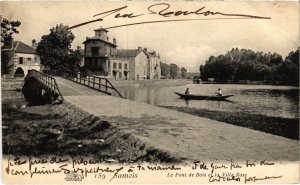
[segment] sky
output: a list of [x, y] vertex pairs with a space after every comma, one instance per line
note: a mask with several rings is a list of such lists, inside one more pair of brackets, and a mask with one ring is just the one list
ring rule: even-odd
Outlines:
[[[1, 15], [8, 20], [18, 20], [22, 23], [18, 30], [20, 33], [15, 35], [13, 39], [18, 40], [30, 45], [32, 40], [35, 39], [39, 42], [42, 36], [48, 34], [50, 29], [60, 23], [71, 26], [95, 19], [101, 16], [93, 17], [93, 15], [125, 6], [128, 7], [117, 13], [122, 14], [145, 14], [141, 16], [133, 18], [116, 18], [112, 15], [104, 17], [103, 21], [91, 23], [71, 30], [74, 34], [75, 38], [72, 44], [72, 48], [79, 46], [84, 47], [83, 43], [87, 37], [95, 36], [93, 30], [101, 27], [106, 28], [118, 25], [148, 21], [157, 21], [175, 19], [205, 19], [203, 20], [178, 22], [169, 22], [150, 24], [145, 24], [109, 29], [108, 35], [111, 41], [116, 37], [118, 49], [136, 49], [140, 46], [145, 48], [149, 51], [156, 51], [166, 63], [174, 63], [181, 67], [185, 67], [191, 72], [198, 72], [200, 64], [205, 64], [205, 61], [212, 55], [224, 54], [233, 48], [247, 48], [255, 51], [272, 52], [276, 52], [280, 54], [284, 57], [290, 52], [296, 50], [299, 45], [299, 2], [281, 2], [277, 1], [263, 2], [254, 1], [252, 2], [230, 2], [212, 1], [208, 2], [202, 1], [179, 2], [169, 1], [170, 7], [164, 12], [177, 11], [195, 11], [200, 8], [205, 7], [203, 11], [211, 10], [209, 11], [236, 14], [243, 14], [269, 17], [272, 19], [253, 19], [238, 17], [231, 17], [219, 15], [208, 16], [198, 15], [174, 16], [164, 17], [157, 14], [149, 14], [148, 7], [161, 2], [155, 2], [147, 1], [143, 2], [123, 1], [115, 2], [91, 1], [83, 2], [77, 1], [57, 2], [59, 1], [43, 2], [30, 1], [22, 2], [15, 1], [5, 2], [1, 1]], [[166, 5], [157, 5], [150, 9], [156, 13], [166, 8]]]

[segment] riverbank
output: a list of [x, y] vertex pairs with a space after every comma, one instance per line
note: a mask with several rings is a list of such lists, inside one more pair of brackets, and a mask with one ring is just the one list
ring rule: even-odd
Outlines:
[[299, 118], [288, 118], [274, 117], [256, 114], [252, 114], [240, 112], [234, 112], [216, 111], [204, 109], [196, 108], [181, 107], [167, 106], [160, 106], [162, 107], [193, 115], [219, 121], [230, 124], [243, 127], [268, 133], [275, 135], [277, 135], [296, 140], [299, 140]]
[[[98, 117], [89, 114], [69, 104], [65, 103], [60, 105], [51, 105], [27, 107], [19, 109], [11, 108], [6, 108], [2, 109], [3, 151], [4, 155], [12, 154], [15, 155], [36, 156], [34, 157], [57, 155], [63, 156], [92, 157], [103, 162], [113, 163], [134, 162], [140, 162], [144, 161], [151, 162], [179, 162], [180, 160], [164, 151], [159, 150], [149, 146], [134, 137], [130, 134], [123, 132], [115, 126], [108, 122], [102, 120]], [[52, 132], [56, 124], [63, 128], [63, 134], [56, 134]]]

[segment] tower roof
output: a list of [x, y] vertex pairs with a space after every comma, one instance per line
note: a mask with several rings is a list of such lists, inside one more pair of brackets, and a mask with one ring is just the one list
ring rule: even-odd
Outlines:
[[102, 31], [109, 32], [109, 31], [103, 28], [98, 28], [100, 29], [96, 29], [93, 31]]
[[88, 37], [85, 39], [87, 40], [82, 43], [85, 44], [90, 41], [96, 40], [101, 41], [114, 46], [117, 47], [117, 45], [112, 43], [108, 41], [106, 41], [102, 39], [99, 37], [98, 37], [94, 36], [96, 37]]

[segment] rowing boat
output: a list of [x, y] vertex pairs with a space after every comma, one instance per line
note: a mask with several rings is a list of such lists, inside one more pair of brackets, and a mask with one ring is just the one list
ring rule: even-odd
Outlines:
[[194, 94], [190, 94], [188, 95], [183, 93], [175, 92], [173, 93], [177, 94], [181, 98], [187, 100], [210, 100], [219, 101], [223, 101], [232, 96], [234, 95], [230, 95], [214, 96], [200, 95]]

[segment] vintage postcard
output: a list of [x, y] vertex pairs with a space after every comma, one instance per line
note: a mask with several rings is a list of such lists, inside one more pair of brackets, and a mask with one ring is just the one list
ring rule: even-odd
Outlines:
[[299, 3], [295, 1], [140, 1], [1, 1], [1, 72], [2, 182], [7, 184], [166, 184], [237, 183], [241, 184], [264, 183], [299, 183]]

